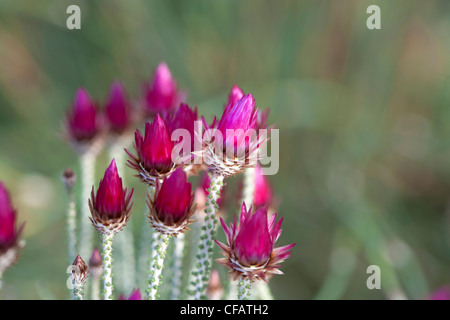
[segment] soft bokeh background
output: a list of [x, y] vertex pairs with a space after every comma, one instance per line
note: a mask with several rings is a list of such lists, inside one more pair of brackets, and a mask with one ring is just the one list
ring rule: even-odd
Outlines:
[[[133, 98], [139, 97], [143, 82], [148, 81], [157, 63], [166, 61], [181, 86], [189, 92], [187, 101], [208, 118], [220, 112], [230, 87], [235, 83], [254, 95], [259, 106], [271, 106], [270, 121], [280, 129], [280, 171], [269, 178], [280, 201], [279, 213], [285, 218], [281, 244], [297, 243], [292, 255], [283, 266], [284, 276], [273, 277], [271, 284], [275, 297], [281, 299], [383, 299], [397, 297], [402, 292], [409, 298], [424, 298], [431, 291], [450, 281], [450, 77], [450, 2], [443, 0], [297, 1], [155, 1], [0, 0], [0, 179], [9, 187], [21, 221], [27, 221], [24, 237], [28, 243], [19, 262], [4, 274], [3, 298], [16, 299], [67, 298], [65, 212], [67, 199], [60, 177], [64, 168], [69, 166], [79, 170], [75, 154], [61, 137], [62, 120], [77, 87], [85, 86], [97, 100], [103, 101], [112, 80], [121, 79]], [[80, 5], [82, 13], [82, 30], [66, 30], [66, 7], [71, 4]], [[366, 28], [366, 9], [372, 3], [381, 7], [382, 29], [371, 31]], [[366, 268], [373, 264], [381, 266], [382, 290], [368, 290]], [[128, 181], [137, 188], [135, 226], [142, 222], [143, 190], [127, 168]], [[104, 171], [108, 161], [103, 154], [98, 163], [98, 171]]]

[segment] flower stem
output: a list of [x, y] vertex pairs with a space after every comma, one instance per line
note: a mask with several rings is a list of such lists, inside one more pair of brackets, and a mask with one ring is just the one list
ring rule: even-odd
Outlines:
[[82, 187], [81, 192], [81, 233], [79, 247], [79, 251], [81, 256], [89, 256], [92, 251], [92, 239], [93, 229], [91, 223], [89, 219], [90, 215], [90, 211], [88, 203], [88, 199], [92, 188], [94, 183], [95, 167], [96, 155], [93, 151], [89, 150], [84, 153], [80, 156], [81, 176], [81, 183]]
[[243, 278], [241, 278], [238, 284], [239, 288], [238, 299], [241, 300], [247, 300], [250, 298], [251, 290], [251, 284], [252, 284], [251, 280], [247, 277]]
[[214, 172], [209, 171], [208, 173], [210, 177], [210, 187], [208, 190], [205, 212], [206, 213], [205, 220], [205, 224], [202, 228], [203, 232], [200, 238], [198, 261], [196, 266], [197, 270], [192, 273], [196, 276], [194, 293], [193, 295], [195, 300], [206, 299], [205, 292], [208, 283], [211, 270], [212, 251], [213, 237], [215, 233], [216, 221], [216, 214], [218, 210], [218, 206], [217, 202], [220, 197], [220, 193], [223, 186], [224, 177]]
[[151, 256], [149, 269], [148, 286], [148, 296], [149, 300], [154, 300], [157, 298], [157, 294], [159, 286], [162, 282], [162, 271], [166, 254], [167, 248], [169, 241], [170, 235], [165, 234], [157, 232], [153, 233], [153, 239], [151, 249]]
[[262, 300], [273, 300], [274, 298], [269, 286], [268, 283], [261, 281], [255, 287], [255, 291], [254, 289], [255, 296]]
[[[151, 227], [149, 231], [149, 226], [147, 221], [146, 212], [144, 214], [141, 230], [141, 233], [139, 247], [138, 258], [137, 263], [138, 273], [137, 277], [138, 281], [142, 281], [142, 283], [138, 283], [143, 286], [146, 286], [145, 280], [147, 275], [150, 258], [148, 247], [150, 245], [151, 247], [154, 231]], [[148, 191], [150, 198], [153, 198], [155, 187], [153, 186], [149, 186]], [[148, 210], [148, 206], [144, 206], [147, 208], [144, 210]]]
[[103, 269], [104, 291], [104, 300], [112, 300], [113, 287], [112, 274], [112, 246], [114, 234], [110, 233], [110, 234], [101, 234], [102, 242], [102, 265]]
[[73, 280], [73, 300], [83, 300], [84, 290], [84, 284], [80, 283], [76, 282], [78, 281]]
[[96, 278], [91, 278], [92, 283], [91, 288], [91, 294], [92, 300], [100, 300], [100, 278], [98, 277]]
[[76, 255], [76, 212], [75, 197], [72, 189], [69, 195], [69, 202], [67, 212], [67, 223], [68, 245], [68, 262], [71, 263], [75, 259]]
[[246, 207], [248, 208], [252, 205], [255, 191], [255, 168], [250, 168], [245, 169], [244, 176], [244, 182], [243, 197], [242, 201], [245, 202]]
[[172, 278], [171, 285], [171, 293], [170, 300], [178, 300], [180, 296], [182, 282], [181, 279], [182, 272], [181, 270], [184, 253], [185, 242], [185, 238], [184, 233], [180, 233], [174, 240], [175, 248], [173, 254]]

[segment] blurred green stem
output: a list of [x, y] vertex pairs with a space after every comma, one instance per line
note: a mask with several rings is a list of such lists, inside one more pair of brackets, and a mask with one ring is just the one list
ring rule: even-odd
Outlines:
[[90, 215], [90, 211], [88, 203], [89, 196], [93, 187], [94, 183], [95, 170], [96, 154], [92, 150], [88, 150], [80, 156], [81, 180], [82, 187], [81, 192], [81, 232], [79, 244], [79, 252], [81, 256], [89, 256], [92, 251], [92, 239], [93, 229], [91, 223], [89, 219]]
[[69, 200], [67, 212], [67, 223], [68, 245], [68, 259], [69, 265], [75, 259], [76, 255], [76, 212], [75, 195], [73, 189], [69, 191]]
[[[138, 273], [137, 277], [140, 283], [138, 283], [144, 287], [146, 284], [148, 266], [150, 262], [151, 253], [149, 252], [148, 247], [152, 245], [152, 242], [154, 230], [149, 224], [147, 220], [147, 213], [148, 208], [149, 207], [145, 206], [145, 210], [143, 218], [143, 222], [141, 228], [141, 237], [139, 245], [138, 259], [137, 261]], [[155, 186], [149, 186], [147, 191], [150, 198], [153, 199], [155, 190]]]
[[175, 247], [173, 253], [172, 279], [171, 284], [171, 293], [170, 300], [178, 300], [180, 295], [182, 282], [181, 280], [182, 272], [181, 268], [182, 268], [184, 253], [185, 241], [185, 237], [184, 233], [179, 233], [174, 240], [174, 245]]
[[92, 300], [100, 300], [100, 287], [101, 277], [92, 277], [91, 280], [92, 283], [91, 288], [92, 288], [91, 291]]

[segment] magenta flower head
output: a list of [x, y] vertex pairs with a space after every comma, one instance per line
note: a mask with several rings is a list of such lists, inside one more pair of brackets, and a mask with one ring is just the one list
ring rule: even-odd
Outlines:
[[260, 208], [251, 215], [251, 207], [248, 212], [243, 202], [239, 224], [236, 223], [236, 217], [233, 223], [228, 227], [221, 217], [221, 221], [227, 240], [227, 245], [215, 240], [219, 247], [220, 247], [225, 258], [217, 259], [217, 261], [229, 268], [235, 279], [242, 277], [247, 277], [253, 279], [260, 279], [266, 281], [274, 274], [283, 274], [279, 269], [280, 263], [290, 256], [290, 250], [295, 244], [274, 248], [275, 244], [281, 234], [281, 227], [282, 219], [276, 223], [276, 213], [267, 220], [267, 208]]
[[116, 81], [111, 86], [110, 91], [105, 107], [106, 116], [111, 130], [116, 133], [120, 134], [124, 132], [128, 127], [130, 123], [130, 106], [125, 90], [123, 86], [120, 82]]
[[270, 205], [272, 201], [272, 189], [266, 176], [262, 174], [262, 168], [258, 163], [255, 169], [255, 189], [253, 199], [253, 205], [257, 208]]
[[192, 190], [192, 185], [188, 182], [186, 174], [182, 168], [178, 168], [168, 177], [164, 178], [162, 183], [157, 182], [153, 200], [148, 195], [148, 205], [150, 209], [148, 217], [152, 226], [158, 231], [165, 234], [171, 234], [176, 235], [187, 230], [187, 225], [193, 221], [189, 220], [195, 210], [194, 197]]
[[23, 224], [19, 229], [16, 229], [16, 211], [13, 209], [9, 194], [7, 190], [0, 180], [0, 274], [2, 270], [3, 261], [2, 259], [9, 255], [5, 253], [7, 253], [9, 250], [11, 254], [11, 260], [9, 265], [5, 266], [5, 268], [11, 264], [15, 262], [18, 256], [18, 252], [21, 248], [24, 245], [20, 243], [19, 238], [24, 226]]
[[183, 98], [183, 94], [178, 91], [177, 84], [172, 75], [166, 63], [163, 62], [159, 64], [154, 74], [152, 81], [149, 86], [145, 88], [146, 113], [151, 117], [155, 116], [158, 113], [164, 114], [172, 112], [175, 107], [179, 104]]
[[115, 234], [124, 228], [131, 214], [131, 208], [132, 206], [131, 199], [133, 192], [133, 188], [130, 192], [122, 187], [122, 180], [118, 174], [114, 158], [107, 169], [103, 178], [100, 182], [96, 195], [93, 187], [89, 204], [92, 216], [90, 219], [97, 231], [103, 234]]
[[95, 103], [90, 96], [87, 90], [83, 88], [79, 88], [76, 92], [71, 111], [69, 113], [66, 120], [69, 139], [75, 143], [82, 143], [91, 142], [98, 133], [99, 131], [99, 122]]
[[[252, 95], [248, 94], [239, 99], [235, 104], [228, 103], [219, 122], [215, 118], [210, 128], [204, 121], [207, 130], [204, 135], [203, 146], [203, 158], [210, 170], [224, 176], [231, 176], [243, 172], [245, 168], [255, 166], [258, 157], [258, 150], [265, 140], [257, 131], [257, 116], [259, 111], [255, 106], [255, 101]], [[228, 99], [233, 103], [234, 95], [230, 94], [232, 97]], [[212, 131], [209, 129], [217, 129]]]
[[153, 186], [155, 185], [157, 179], [161, 179], [172, 172], [175, 168], [175, 163], [172, 159], [172, 150], [175, 144], [171, 140], [170, 133], [164, 120], [158, 114], [151, 124], [149, 123], [145, 123], [145, 133], [144, 138], [139, 130], [136, 130], [135, 135], [134, 150], [135, 148], [136, 155], [131, 154], [127, 149], [126, 151], [130, 158], [127, 164], [130, 168], [134, 169], [139, 173], [136, 176], [140, 178], [143, 182]]
[[206, 168], [203, 163], [197, 164], [192, 161], [194, 156], [192, 152], [195, 151], [196, 145], [196, 140], [198, 141], [198, 145], [201, 146], [201, 143], [195, 129], [196, 123], [198, 120], [197, 106], [195, 109], [190, 108], [187, 104], [182, 103], [173, 114], [167, 116], [166, 121], [169, 131], [174, 142], [174, 151], [178, 155], [177, 164], [182, 165], [185, 171], [189, 175], [197, 175], [198, 172]]

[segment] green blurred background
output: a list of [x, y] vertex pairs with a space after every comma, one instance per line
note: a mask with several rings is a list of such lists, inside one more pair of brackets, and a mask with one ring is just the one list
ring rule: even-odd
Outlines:
[[[280, 129], [280, 171], [269, 178], [280, 202], [278, 213], [285, 218], [280, 244], [298, 243], [282, 269], [286, 273], [271, 280], [272, 291], [277, 299], [384, 299], [404, 296], [414, 299], [424, 298], [432, 290], [450, 281], [450, 124], [450, 2], [429, 0], [263, 1], [159, 1], [1, 0], [0, 5], [0, 178], [10, 189], [20, 221], [27, 221], [24, 237], [27, 243], [20, 261], [4, 274], [3, 297], [9, 299], [67, 298], [65, 212], [67, 198], [61, 180], [62, 172], [67, 165], [79, 171], [76, 155], [61, 136], [63, 118], [77, 87], [84, 85], [97, 100], [104, 101], [112, 80], [121, 79], [132, 97], [139, 98], [142, 84], [148, 80], [159, 62], [166, 61], [180, 86], [188, 91], [188, 103], [196, 105], [207, 119], [220, 112], [232, 85], [237, 84], [254, 95], [258, 106], [271, 108], [269, 120]], [[144, 191], [127, 167], [128, 182], [136, 188], [134, 226], [142, 221]], [[66, 29], [66, 8], [73, 3], [79, 5], [82, 13], [82, 30]], [[382, 30], [368, 30], [366, 9], [372, 3], [381, 7]], [[366, 268], [373, 263], [381, 268], [382, 290], [368, 290]], [[98, 172], [104, 171], [109, 160], [103, 154], [98, 163]]]

